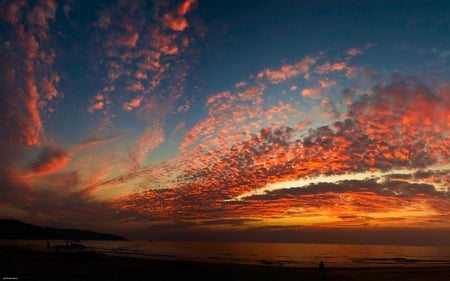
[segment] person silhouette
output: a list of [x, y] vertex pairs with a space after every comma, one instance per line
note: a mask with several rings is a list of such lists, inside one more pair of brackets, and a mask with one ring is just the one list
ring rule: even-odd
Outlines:
[[320, 261], [319, 264], [319, 271], [323, 272], [325, 268], [325, 265], [323, 261]]

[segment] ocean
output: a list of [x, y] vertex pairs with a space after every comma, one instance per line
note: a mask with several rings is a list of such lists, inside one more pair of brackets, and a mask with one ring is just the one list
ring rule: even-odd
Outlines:
[[[272, 243], [224, 242], [190, 242], [146, 241], [82, 241], [82, 244], [95, 251], [101, 252], [107, 255], [174, 260], [181, 260], [228, 263], [251, 264], [274, 266], [299, 267], [317, 267], [319, 262], [323, 261], [327, 267], [370, 267], [403, 266], [450, 266], [450, 247], [410, 246], [383, 245], [333, 244]], [[47, 240], [0, 240], [0, 246], [9, 245], [23, 246], [39, 250], [47, 250]], [[51, 246], [64, 245], [66, 241], [50, 241]]]

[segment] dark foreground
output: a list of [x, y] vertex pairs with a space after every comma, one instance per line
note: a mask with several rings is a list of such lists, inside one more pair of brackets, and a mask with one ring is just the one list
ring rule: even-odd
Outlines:
[[208, 263], [180, 261], [170, 261], [117, 257], [109, 257], [98, 255], [94, 253], [87, 253], [80, 255], [68, 255], [35, 251], [9, 247], [2, 247], [0, 251], [0, 280], [56, 280], [60, 281], [69, 280], [106, 280], [110, 281], [119, 280], [133, 281], [144, 280], [230, 280], [302, 280], [343, 281], [362, 280], [366, 281], [393, 280], [406, 280], [413, 281], [430, 280], [443, 281], [450, 280], [450, 267], [397, 267], [375, 268], [328, 268], [323, 272], [319, 272], [318, 268], [294, 268], [248, 265]]

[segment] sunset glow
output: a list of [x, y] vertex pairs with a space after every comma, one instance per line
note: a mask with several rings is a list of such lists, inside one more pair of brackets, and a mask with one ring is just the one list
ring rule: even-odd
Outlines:
[[405, 230], [450, 231], [450, 5], [444, 1], [421, 2], [379, 1], [225, 1], [182, 0], [164, 1], [112, 1], [0, 0], [0, 85], [1, 89], [0, 132], [0, 216], [46, 225], [113, 231], [134, 237], [151, 239], [154, 233], [215, 233], [225, 232], [274, 233], [283, 229], [376, 231]]

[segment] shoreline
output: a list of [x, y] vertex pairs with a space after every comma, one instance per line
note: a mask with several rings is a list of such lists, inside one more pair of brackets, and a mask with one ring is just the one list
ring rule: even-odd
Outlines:
[[0, 247], [0, 272], [2, 280], [151, 280], [258, 280], [322, 280], [346, 281], [367, 280], [407, 280], [414, 281], [437, 280], [447, 280], [450, 275], [450, 268], [446, 266], [408, 266], [366, 267], [325, 267], [325, 272], [320, 272], [318, 268], [302, 267], [304, 268], [269, 265], [255, 265], [192, 261], [155, 259], [132, 257], [93, 255], [67, 256], [52, 252], [38, 251], [30, 249], [14, 247]]

